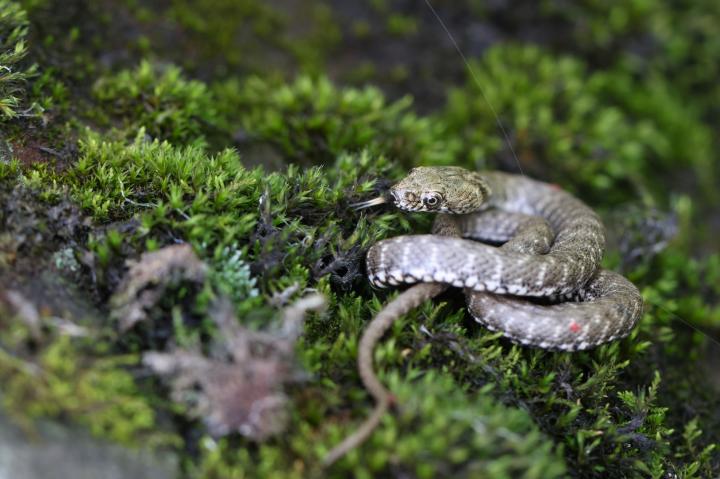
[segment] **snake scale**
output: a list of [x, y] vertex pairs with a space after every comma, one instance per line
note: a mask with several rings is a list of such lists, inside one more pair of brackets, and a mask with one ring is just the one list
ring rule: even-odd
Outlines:
[[[330, 464], [365, 440], [372, 432], [393, 400], [375, 374], [372, 365], [372, 353], [375, 345], [395, 319], [451, 286], [464, 289], [470, 313], [482, 325], [520, 344], [551, 350], [575, 351], [588, 349], [627, 336], [642, 315], [643, 303], [639, 290], [623, 276], [600, 268], [605, 246], [605, 231], [601, 220], [588, 206], [559, 187], [524, 177], [500, 172], [473, 172], [457, 167], [420, 167], [414, 169], [402, 180], [390, 188], [389, 194], [395, 206], [404, 211], [437, 213], [432, 234], [399, 236], [378, 242], [368, 250], [366, 259], [369, 281], [377, 287], [414, 284], [385, 306], [367, 327], [359, 344], [358, 367], [364, 384], [377, 401], [375, 410], [362, 426], [327, 455], [325, 463]], [[388, 198], [384, 196], [355, 205], [360, 208], [385, 203]]]

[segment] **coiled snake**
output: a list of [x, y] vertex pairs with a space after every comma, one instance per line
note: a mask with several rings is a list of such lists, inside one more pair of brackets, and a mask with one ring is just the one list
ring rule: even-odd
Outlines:
[[[371, 247], [366, 258], [369, 280], [376, 286], [420, 283], [405, 291], [383, 309], [367, 328], [360, 343], [358, 363], [363, 382], [379, 403], [376, 411], [360, 430], [330, 453], [325, 462], [332, 462], [367, 437], [389, 404], [390, 396], [372, 371], [372, 352], [374, 345], [394, 319], [451, 286], [464, 288], [470, 313], [480, 324], [524, 345], [553, 350], [574, 351], [587, 349], [624, 337], [632, 330], [642, 313], [642, 298], [637, 288], [621, 275], [599, 268], [605, 246], [604, 228], [598, 216], [582, 202], [557, 187], [521, 176], [497, 172], [473, 172], [457, 167], [422, 167], [414, 169], [388, 192], [395, 206], [406, 211], [438, 212], [431, 235], [407, 235], [381, 241]], [[358, 204], [365, 207], [388, 201], [382, 197]], [[532, 297], [545, 299], [543, 304], [531, 301]], [[472, 240], [503, 245], [498, 247]]]

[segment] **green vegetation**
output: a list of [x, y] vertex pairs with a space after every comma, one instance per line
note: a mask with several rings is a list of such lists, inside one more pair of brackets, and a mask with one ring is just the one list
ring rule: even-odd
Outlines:
[[343, 152], [355, 152], [366, 149], [376, 154], [384, 154], [406, 165], [421, 163], [450, 163], [455, 146], [441, 137], [442, 125], [418, 116], [410, 110], [412, 99], [408, 97], [389, 103], [378, 88], [370, 87], [359, 89], [339, 89], [325, 77], [314, 79], [309, 76], [300, 76], [290, 84], [281, 84], [256, 77], [252, 77], [242, 84], [232, 81], [220, 84], [215, 91], [223, 116], [234, 123], [240, 123], [252, 139], [273, 144], [280, 150], [286, 160], [303, 164], [327, 163]]
[[33, 70], [23, 66], [22, 61], [28, 52], [26, 41], [28, 21], [25, 11], [15, 2], [8, 0], [1, 0], [0, 5], [0, 119], [12, 118], [17, 115], [24, 89], [23, 85]]
[[581, 53], [585, 57], [598, 58], [605, 64], [611, 65], [620, 64], [625, 69], [645, 76], [660, 71], [666, 79], [670, 80], [674, 89], [692, 103], [717, 120], [716, 108], [711, 106], [719, 97], [720, 91], [717, 86], [718, 64], [720, 57], [720, 41], [714, 33], [714, 26], [720, 17], [720, 5], [712, 0], [703, 0], [691, 2], [665, 2], [654, 0], [613, 1], [601, 2], [582, 0], [569, 5], [555, 0], [547, 0], [541, 3], [540, 11], [549, 18], [562, 22], [573, 39], [560, 48]]
[[[178, 438], [157, 429], [155, 405], [158, 400], [141, 391], [135, 383], [134, 375], [126, 369], [137, 364], [137, 357], [123, 356], [102, 357], [102, 351], [92, 351], [84, 341], [73, 340], [64, 335], [45, 345], [34, 363], [25, 363], [20, 359], [8, 356], [0, 350], [0, 377], [3, 382], [3, 407], [14, 417], [24, 422], [31, 418], [42, 417], [58, 418], [70, 415], [96, 435], [130, 446], [147, 445], [158, 447], [178, 443]], [[4, 337], [16, 332], [12, 330], [4, 332]]]
[[[45, 36], [24, 61], [39, 63], [39, 76], [0, 76], [0, 98], [10, 98], [0, 145], [0, 371], [3, 407], [21, 422], [44, 416], [79, 422], [98, 435], [129, 445], [172, 446], [189, 476], [202, 478], [309, 477], [320, 475], [322, 456], [355, 428], [373, 406], [354, 369], [359, 336], [366, 323], [396, 292], [370, 289], [363, 273], [364, 252], [378, 239], [429, 229], [429, 217], [403, 214], [386, 207], [358, 213], [349, 204], [372, 196], [417, 164], [450, 164], [518, 170], [564, 186], [589, 202], [622, 237], [606, 260], [609, 267], [621, 268], [642, 290], [648, 304], [640, 327], [624, 341], [579, 354], [527, 350], [511, 344], [468, 320], [461, 293], [450, 292], [410, 313], [392, 329], [374, 355], [381, 378], [397, 396], [399, 405], [367, 443], [331, 468], [329, 477], [683, 477], [713, 477], [719, 473], [720, 415], [716, 407], [717, 385], [707, 384], [710, 341], [678, 320], [713, 333], [720, 331], [720, 254], [698, 255], [714, 232], [706, 214], [716, 197], [716, 121], [705, 89], [711, 69], [684, 70], [688, 63], [711, 64], [716, 58], [713, 48], [680, 48], [661, 65], [634, 63], [627, 41], [648, 32], [667, 33], [668, 44], [695, 45], [690, 32], [705, 28], [704, 17], [689, 9], [676, 32], [661, 29], [669, 9], [652, 2], [577, 3], [581, 13], [567, 37], [570, 44], [591, 24], [590, 35], [562, 53], [534, 44], [497, 44], [472, 61], [482, 91], [471, 77], [464, 84], [429, 82], [448, 91], [446, 104], [433, 110], [422, 96], [394, 95], [373, 86], [351, 87], [332, 81], [323, 70], [346, 32], [375, 28], [360, 14], [344, 25], [343, 12], [318, 1], [304, 13], [329, 28], [295, 36], [273, 33], [281, 26], [292, 29], [294, 13], [252, 0], [235, 2], [191, 2], [125, 2], [117, 17], [138, 27], [145, 46], [119, 61], [88, 63], [78, 75], [58, 74], [62, 61], [91, 62], [88, 50], [118, 52], [111, 31], [91, 35], [93, 23], [79, 25], [73, 58]], [[328, 311], [309, 316], [295, 350], [300, 378], [285, 387], [290, 410], [287, 430], [258, 444], [238, 433], [215, 439], [141, 362], [142, 354], [179, 345], [209, 355], [220, 336], [213, 320], [218, 298], [227, 298], [244, 327], [267, 330], [279, 327], [282, 306], [299, 299], [308, 288], [327, 295]], [[179, 241], [189, 243], [209, 270], [201, 284], [169, 282], [161, 299], [146, 308], [147, 320], [120, 334], [112, 298], [133, 259]], [[16, 65], [25, 50], [26, 15], [16, 2], [0, 1], [0, 63]], [[422, 18], [413, 11], [396, 11], [391, 1], [372, 1], [363, 8], [384, 13], [392, 41], [403, 42], [426, 35]], [[54, 23], [41, 2], [27, 2], [31, 29]], [[48, 110], [44, 122], [15, 115], [23, 98]], [[677, 217], [679, 233], [672, 241], [665, 222], [651, 220], [654, 207]], [[543, 2], [541, 20], [576, 17], [553, 2]], [[183, 26], [175, 52], [163, 49], [162, 27], [173, 29]], [[276, 69], [277, 55], [295, 58], [301, 74]], [[593, 54], [620, 48], [616, 61], [595, 61]], [[517, 156], [517, 165], [489, 105], [496, 111]], [[426, 55], [451, 56], [438, 45]], [[35, 309], [7, 293], [17, 290]]]
[[[281, 71], [283, 64], [290, 64], [308, 71], [318, 72], [323, 71], [327, 57], [342, 36], [333, 17], [333, 11], [323, 0], [310, 0], [284, 10], [256, 0], [172, 0], [168, 2], [142, 2], [135, 0], [128, 0], [127, 3], [139, 22], [148, 32], [141, 43], [167, 49], [169, 57], [186, 69], [199, 72], [206, 77], [210, 73], [225, 77], [229, 70], [239, 69], [245, 72], [269, 74]], [[165, 20], [163, 27], [173, 29], [174, 34], [171, 41], [153, 34], [153, 29], [161, 19]]]
[[[447, 375], [410, 371], [403, 379], [394, 374], [386, 379], [404, 407], [397, 417], [388, 417], [379, 433], [372, 438], [371, 446], [354, 452], [335, 469], [334, 476], [372, 477], [386, 469], [392, 457], [394, 471], [422, 478], [436, 477], [439, 470], [461, 477], [489, 474], [501, 478], [524, 477], [562, 477], [565, 467], [562, 459], [549, 440], [539, 431], [525, 412], [500, 405], [485, 392], [469, 393], [455, 384]], [[289, 438], [278, 444], [261, 446], [257, 455], [252, 455], [223, 440], [218, 443], [207, 440], [207, 451], [195, 472], [200, 477], [233, 477], [302, 478], [317, 472], [295, 458], [319, 457], [326, 450], [327, 444], [321, 449], [311, 442]], [[347, 431], [334, 427], [325, 435], [334, 442], [341, 440]], [[297, 424], [292, 427], [307, 428], [309, 424]], [[423, 461], [415, 460], [422, 455]]]
[[[465, 88], [451, 91], [447, 108], [443, 118], [453, 131], [462, 137], [464, 150], [460, 155], [469, 167], [498, 166], [513, 169], [520, 167], [530, 174], [543, 175], [571, 189], [582, 190], [585, 197], [600, 207], [639, 197], [652, 202], [678, 167], [694, 168], [708, 195], [714, 195], [711, 131], [695, 111], [669, 92], [668, 85], [657, 79], [641, 84], [622, 72], [598, 72], [590, 74], [580, 60], [566, 56], [554, 56], [534, 46], [502, 46], [490, 50], [481, 61], [473, 64], [482, 92], [473, 78]], [[496, 133], [498, 128], [494, 114], [488, 104], [500, 113], [500, 120], [511, 135], [518, 165], [503, 136]], [[572, 177], [574, 184], [564, 185]]]
[[100, 105], [99, 113], [109, 114], [126, 122], [120, 126], [129, 135], [134, 136], [140, 127], [145, 127], [147, 132], [151, 137], [167, 140], [175, 144], [204, 144], [203, 132], [207, 123], [212, 121], [215, 108], [213, 99], [209, 94], [205, 84], [197, 81], [189, 81], [183, 78], [179, 68], [172, 66], [166, 68], [144, 61], [134, 70], [124, 70], [115, 75], [99, 79], [92, 90]]

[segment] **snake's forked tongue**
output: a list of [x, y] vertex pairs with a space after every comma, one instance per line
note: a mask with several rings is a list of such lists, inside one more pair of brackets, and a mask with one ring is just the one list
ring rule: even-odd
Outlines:
[[350, 205], [350, 207], [356, 210], [359, 210], [378, 205], [383, 204], [387, 202], [387, 198], [383, 196], [381, 196], [368, 200], [356, 203]]

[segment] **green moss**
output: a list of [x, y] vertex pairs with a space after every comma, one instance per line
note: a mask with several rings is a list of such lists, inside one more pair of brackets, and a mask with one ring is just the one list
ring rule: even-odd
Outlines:
[[718, 66], [720, 58], [720, 41], [712, 28], [720, 19], [720, 5], [712, 0], [673, 5], [672, 10], [656, 29], [656, 35], [663, 40], [664, 48], [663, 55], [658, 55], [655, 61], [669, 77], [675, 86], [679, 87], [689, 97], [695, 97], [699, 100], [698, 105], [717, 119], [717, 110], [714, 106], [720, 97], [720, 91], [716, 80], [720, 71]]
[[[272, 45], [277, 45], [279, 41], [277, 33], [285, 27], [284, 17], [272, 7], [264, 2], [253, 0], [230, 1], [226, 0], [217, 1], [213, 0], [192, 1], [184, 0], [173, 0], [170, 6], [164, 13], [188, 30], [198, 39], [195, 43], [207, 57], [217, 57], [221, 51], [224, 60], [233, 65], [242, 65], [248, 63], [247, 51], [257, 52], [257, 42], [268, 42]], [[252, 63], [257, 64], [257, 57]]]
[[327, 61], [342, 38], [342, 32], [335, 19], [333, 9], [321, 1], [315, 1], [303, 6], [303, 10], [293, 13], [307, 18], [302, 22], [311, 25], [307, 32], [300, 35], [289, 33], [283, 42], [283, 47], [292, 53], [298, 64], [300, 71], [320, 75], [325, 71]]
[[184, 79], [179, 68], [172, 66], [165, 67], [144, 61], [137, 68], [101, 78], [94, 84], [93, 93], [102, 107], [102, 111], [117, 119], [123, 131], [129, 132], [132, 137], [141, 126], [152, 137], [178, 144], [192, 144], [201, 145], [205, 143], [204, 129], [215, 120], [215, 104], [205, 84], [200, 82]]
[[410, 36], [416, 34], [418, 29], [418, 20], [412, 17], [395, 13], [388, 16], [387, 21], [387, 29], [390, 34], [400, 36]]
[[17, 115], [21, 100], [24, 96], [25, 82], [34, 69], [23, 66], [22, 61], [28, 52], [26, 41], [28, 23], [26, 13], [16, 1], [2, 0], [0, 4], [0, 119], [12, 118]]
[[[572, 40], [556, 45], [561, 51], [581, 54], [585, 58], [605, 66], [621, 66], [625, 70], [646, 77], [659, 73], [672, 84], [672, 93], [717, 120], [717, 109], [712, 106], [717, 103], [720, 93], [716, 81], [720, 56], [720, 45], [714, 27], [720, 18], [720, 8], [717, 2], [710, 0], [690, 2], [664, 2], [646, 0], [595, 2], [591, 0], [574, 2], [570, 4], [553, 0], [546, 0], [540, 4], [539, 15], [567, 29]], [[654, 104], [662, 105], [665, 101], [659, 100]]]
[[305, 164], [331, 162], [340, 152], [366, 150], [387, 155], [406, 165], [417, 163], [450, 163], [457, 145], [442, 138], [443, 125], [418, 116], [410, 110], [412, 101], [408, 96], [395, 102], [388, 102], [376, 87], [338, 89], [325, 77], [300, 76], [289, 85], [254, 77], [243, 83], [229, 82], [219, 85], [216, 90], [225, 117], [232, 121], [240, 121], [251, 138], [275, 145], [289, 161]]
[[[677, 437], [663, 422], [665, 408], [656, 405], [655, 391], [648, 395], [633, 390], [632, 399], [643, 402], [630, 407], [627, 403], [630, 393], [621, 393], [624, 371], [632, 358], [641, 357], [650, 345], [633, 337], [620, 348], [616, 344], [585, 355], [554, 354], [507, 346], [497, 342], [497, 336], [483, 332], [469, 333], [462, 324], [464, 313], [460, 310], [427, 307], [407, 318], [410, 331], [404, 332], [399, 325], [375, 354], [381, 370], [401, 367], [425, 369], [431, 365], [455, 376], [458, 381], [474, 388], [485, 386], [515, 406], [527, 410], [544, 432], [565, 446], [565, 459], [574, 472], [589, 476], [621, 473], [630, 463], [646, 463], [661, 471], [671, 459]], [[346, 347], [336, 343], [329, 358], [323, 358], [323, 364], [337, 364], [342, 360], [336, 351], [347, 349], [348, 362], [354, 353], [353, 331], [338, 337], [339, 342], [351, 341]], [[693, 461], [693, 455], [686, 455], [678, 462]], [[371, 455], [373, 450], [366, 446], [364, 454]], [[424, 335], [429, 336], [428, 340], [417, 340]], [[347, 316], [352, 317], [356, 311], [349, 311]], [[397, 440], [403, 442], [405, 436], [400, 435]], [[657, 391], [657, 383], [650, 390]], [[392, 382], [386, 374], [385, 381]]]
[[[501, 478], [539, 478], [562, 477], [566, 471], [559, 451], [536, 427], [525, 411], [504, 407], [484, 392], [469, 393], [446, 375], [411, 371], [404, 379], [393, 373], [388, 382], [403, 407], [398, 415], [385, 417], [382, 428], [366, 447], [353, 452], [340, 464], [327, 473], [326, 477], [349, 477], [368, 478], [387, 473], [390, 466], [395, 474], [407, 474], [413, 477], [429, 478], [444, 474], [460, 477], [491, 476]], [[217, 443], [207, 440], [202, 461], [195, 472], [196, 477], [304, 477], [319, 473], [318, 461], [333, 443], [342, 439], [349, 430], [330, 424], [322, 436], [322, 441], [306, 441], [291, 437], [261, 447], [255, 456], [224, 441]], [[309, 431], [311, 425], [296, 417], [295, 429]]]
[[[688, 167], [695, 176], [691, 179], [698, 187], [695, 193], [700, 199], [711, 203], [717, 201], [719, 197], [713, 179], [718, 174], [714, 153], [715, 143], [711, 129], [701, 122], [702, 109], [688, 102], [668, 81], [657, 75], [649, 76], [643, 81], [634, 80], [630, 75], [621, 71], [594, 73], [589, 80], [590, 89], [596, 92], [603, 102], [615, 105], [622, 110], [629, 120], [637, 125], [653, 129], [658, 133], [652, 144], [653, 154], [646, 156], [644, 171], [646, 178], [643, 182], [654, 190], [658, 190], [657, 185], [652, 185], [650, 178], [663, 183], [674, 175], [677, 167]], [[662, 187], [658, 191], [665, 191]]]
[[29, 12], [32, 12], [37, 9], [43, 8], [47, 6], [48, 0], [21, 0], [20, 3], [25, 10]]
[[69, 90], [65, 81], [61, 79], [56, 69], [51, 68], [47, 68], [40, 73], [33, 81], [31, 95], [40, 111], [51, 111], [54, 115], [67, 114], [71, 107]]
[[[22, 421], [40, 417], [60, 418], [69, 415], [89, 429], [94, 434], [126, 445], [154, 447], [176, 443], [178, 439], [171, 434], [162, 432], [158, 427], [153, 399], [147, 392], [139, 389], [129, 368], [138, 366], [138, 356], [109, 356], [100, 348], [94, 348], [84, 340], [74, 340], [66, 336], [60, 336], [42, 347], [35, 362], [31, 363], [0, 349], [0, 376], [3, 382], [3, 405], [10, 414]], [[5, 325], [16, 330], [22, 326], [16, 324]]]
[[[99, 219], [126, 218], [140, 212], [144, 234], [164, 223], [198, 244], [210, 245], [248, 237], [256, 226], [261, 212], [257, 208], [261, 195], [267, 191], [271, 225], [280, 225], [289, 219], [287, 215], [307, 213], [333, 208], [348, 195], [370, 191], [374, 184], [368, 176], [363, 184], [358, 182], [370, 168], [388, 169], [387, 161], [367, 153], [340, 156], [329, 175], [316, 168], [301, 172], [292, 166], [286, 175], [276, 174], [267, 175], [260, 169], [244, 169], [237, 153], [230, 149], [211, 156], [198, 147], [174, 147], [166, 142], [145, 140], [142, 130], [133, 142], [105, 141], [92, 132], [80, 143], [81, 157], [68, 174], [72, 193], [81, 205]], [[358, 191], [350, 190], [357, 185]]]
[[[139, 226], [129, 234], [121, 235], [110, 231], [105, 239], [96, 238], [91, 245], [99, 265], [98, 278], [112, 277], [127, 252], [142, 250], [149, 245], [162, 245], [178, 238], [191, 242], [213, 268], [211, 279], [213, 290], [229, 292], [238, 311], [247, 313], [261, 325], [272, 315], [266, 310], [257, 308], [263, 303], [257, 292], [266, 296], [295, 284], [302, 288], [310, 286], [326, 274], [346, 288], [359, 283], [361, 276], [358, 270], [362, 252], [373, 242], [391, 232], [407, 231], [408, 222], [394, 214], [381, 214], [371, 221], [349, 212], [336, 216], [338, 204], [347, 203], [350, 197], [373, 189], [374, 181], [367, 173], [372, 167], [374, 173], [388, 170], [387, 160], [365, 153], [340, 156], [331, 169], [312, 168], [302, 172], [292, 166], [286, 173], [267, 174], [261, 169], [245, 169], [236, 152], [228, 150], [212, 156], [196, 147], [174, 147], [167, 143], [145, 141], [142, 131], [134, 142], [104, 141], [92, 133], [80, 144], [81, 157], [72, 169], [56, 180], [69, 185], [70, 193], [96, 220], [125, 222], [135, 215]], [[250, 279], [251, 270], [257, 279]]]
[[608, 51], [622, 45], [630, 38], [634, 38], [652, 32], [656, 25], [664, 19], [668, 9], [663, 3], [652, 0], [637, 0], [627, 1], [613, 0], [605, 2], [597, 2], [590, 0], [583, 0], [567, 4], [554, 0], [546, 0], [541, 3], [541, 10], [544, 15], [558, 19], [562, 19], [570, 25], [575, 43], [571, 47], [581, 49], [592, 54], [601, 51]]
[[[185, 68], [204, 77], [227, 77], [230, 72], [277, 73], [287, 73], [298, 70], [318, 73], [323, 70], [327, 57], [341, 38], [341, 31], [334, 17], [334, 10], [322, 0], [314, 0], [295, 5], [290, 3], [275, 5], [258, 0], [174, 0], [141, 6], [135, 0], [127, 3], [137, 20], [146, 27], [150, 38], [156, 38], [160, 49], [165, 48], [167, 57]], [[160, 24], [174, 32], [173, 44], [167, 44], [167, 39], [156, 35], [154, 30]], [[185, 51], [186, 55], [176, 55], [178, 46]]]
[[[589, 73], [582, 62], [570, 57], [555, 57], [535, 46], [499, 46], [492, 49], [474, 67], [482, 92], [472, 77], [465, 88], [451, 91], [447, 109], [442, 117], [463, 140], [464, 154], [459, 155], [467, 166], [500, 166], [515, 172], [519, 170], [557, 182], [570, 189], [582, 189], [583, 195], [596, 207], [642, 197], [648, 202], [665, 191], [663, 179], [671, 176], [680, 164], [695, 168], [699, 178], [705, 176], [710, 165], [711, 134], [692, 111], [666, 91], [666, 86], [656, 81], [648, 85], [632, 81], [625, 73]], [[517, 158], [507, 148], [504, 136], [498, 132], [498, 120], [507, 132]], [[572, 185], [563, 183], [563, 178], [573, 178]]]
[[256, 287], [256, 279], [252, 277], [249, 265], [243, 258], [243, 252], [235, 245], [216, 248], [212, 258], [211, 282], [213, 282], [218, 290], [232, 300], [235, 304], [239, 304], [250, 298], [258, 297], [259, 293]]

